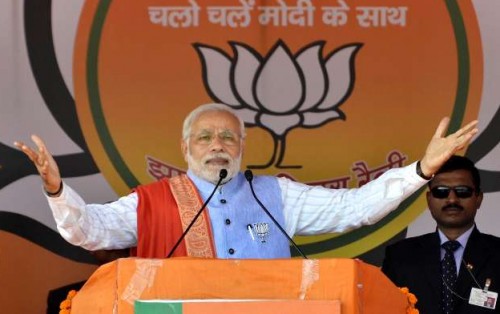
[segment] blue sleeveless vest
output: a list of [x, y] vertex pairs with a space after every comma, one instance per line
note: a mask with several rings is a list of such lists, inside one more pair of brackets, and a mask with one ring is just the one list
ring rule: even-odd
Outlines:
[[[290, 258], [290, 248], [288, 240], [260, 206], [254, 198], [249, 185], [241, 172], [227, 183], [218, 188], [208, 205], [210, 219], [216, 250], [217, 258], [233, 258], [237, 259], [248, 258], [264, 259], [273, 258]], [[254, 176], [253, 185], [258, 198], [284, 229], [284, 219], [281, 192], [277, 179], [271, 176]], [[188, 170], [188, 175], [198, 189], [204, 202], [216, 186], [197, 177]]]

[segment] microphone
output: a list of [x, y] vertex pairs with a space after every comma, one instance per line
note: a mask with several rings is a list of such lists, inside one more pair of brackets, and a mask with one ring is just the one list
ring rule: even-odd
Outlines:
[[309, 259], [296, 244], [293, 240], [286, 232], [283, 228], [262, 203], [258, 198], [254, 190], [254, 188], [252, 182], [253, 178], [253, 174], [251, 170], [246, 170], [244, 173], [246, 179], [249, 183], [251, 190], [252, 194], [254, 198], [260, 206], [274, 223], [279, 229], [282, 232], [297, 251], [304, 259]]
[[220, 185], [223, 179], [226, 178], [228, 173], [226, 169], [221, 169], [219, 175], [219, 179], [217, 183], [212, 192], [199, 210], [186, 229], [176, 243], [169, 253], [167, 257], [168, 258], [170, 258], [187, 234], [197, 219], [201, 214], [215, 193], [217, 189]]

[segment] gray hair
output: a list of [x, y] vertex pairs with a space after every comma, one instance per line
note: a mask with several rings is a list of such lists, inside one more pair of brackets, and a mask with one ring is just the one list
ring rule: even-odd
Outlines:
[[191, 133], [191, 128], [193, 123], [198, 117], [204, 113], [209, 112], [226, 112], [234, 116], [238, 120], [240, 127], [241, 138], [245, 138], [245, 128], [244, 121], [228, 106], [224, 104], [218, 103], [207, 103], [209, 104], [204, 104], [191, 111], [185, 119], [183, 123], [182, 137], [184, 141], [188, 140]]

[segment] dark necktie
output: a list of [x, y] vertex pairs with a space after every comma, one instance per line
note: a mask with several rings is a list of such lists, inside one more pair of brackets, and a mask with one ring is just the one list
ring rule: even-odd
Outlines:
[[453, 253], [460, 247], [460, 243], [456, 241], [448, 241], [442, 244], [442, 246], [445, 250], [445, 254], [443, 259], [441, 263], [442, 277], [442, 311], [444, 314], [448, 314], [452, 313], [454, 304], [453, 305], [454, 299], [453, 293], [455, 290], [455, 286], [457, 278], [457, 270], [454, 255]]

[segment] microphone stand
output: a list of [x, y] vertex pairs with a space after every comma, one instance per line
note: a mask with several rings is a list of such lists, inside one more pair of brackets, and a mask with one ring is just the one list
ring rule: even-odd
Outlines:
[[250, 186], [252, 194], [255, 199], [260, 206], [274, 223], [279, 229], [282, 232], [297, 251], [304, 259], [309, 259], [296, 244], [293, 240], [286, 232], [283, 228], [276, 220], [268, 210], [257, 197], [252, 183], [253, 178], [253, 174], [251, 170], [246, 170], [244, 174]]

